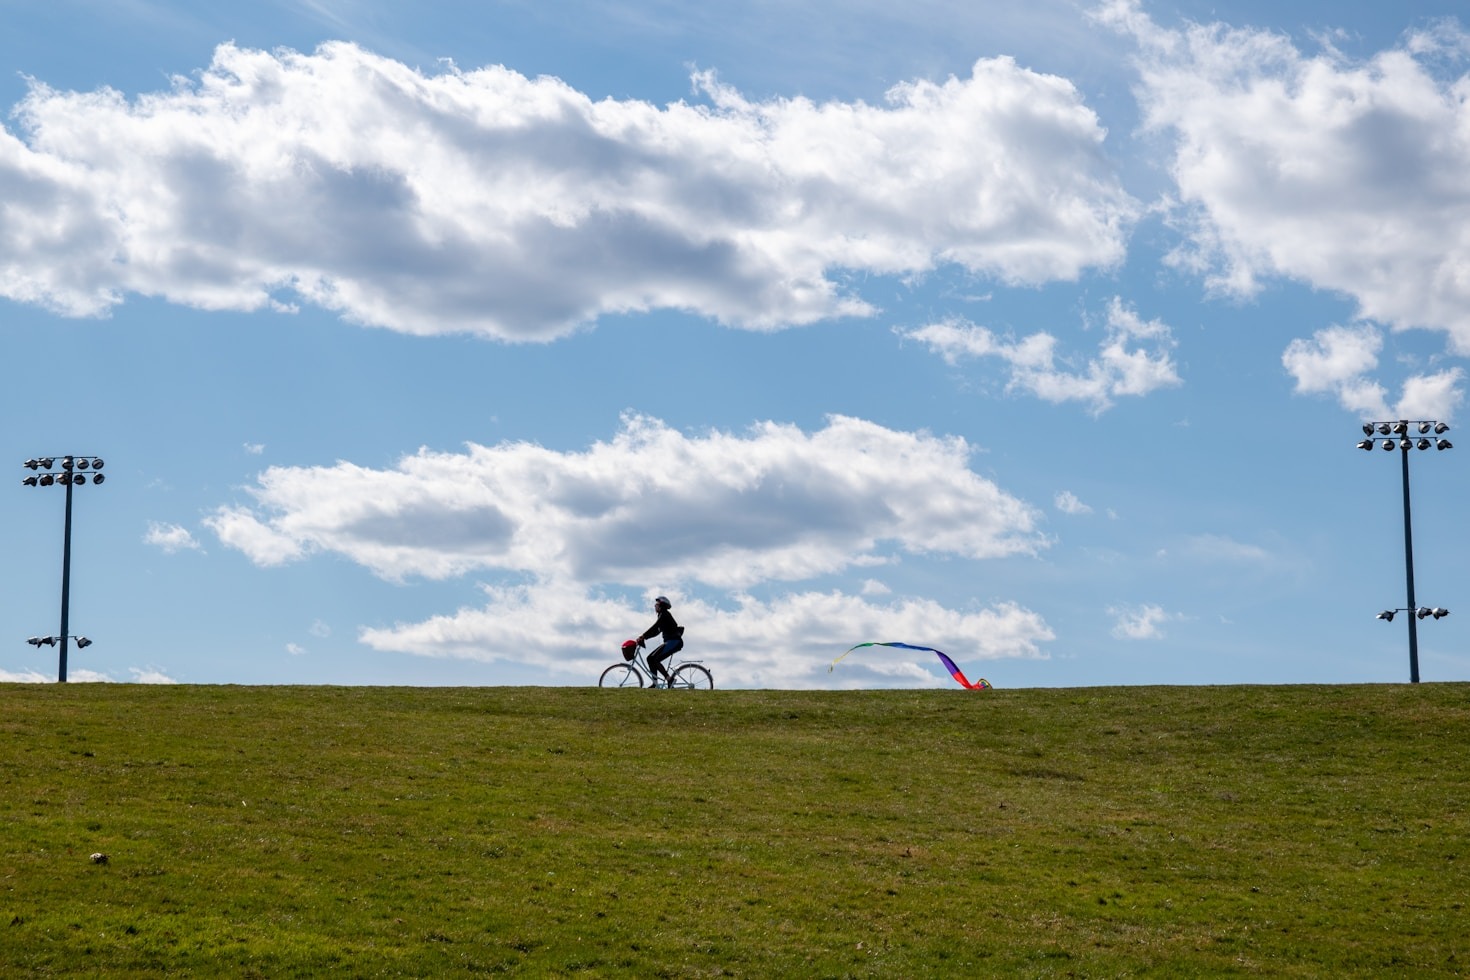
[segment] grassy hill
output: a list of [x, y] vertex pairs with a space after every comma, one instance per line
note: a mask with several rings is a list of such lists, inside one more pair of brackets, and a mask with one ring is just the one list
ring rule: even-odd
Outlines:
[[0, 684], [0, 974], [306, 976], [343, 975], [942, 976], [1462, 976], [1470, 965], [1470, 685], [841, 692], [718, 691], [706, 694], [585, 689], [252, 688]]

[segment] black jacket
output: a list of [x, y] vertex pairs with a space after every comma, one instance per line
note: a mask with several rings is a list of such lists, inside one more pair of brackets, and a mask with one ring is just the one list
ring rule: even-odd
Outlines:
[[662, 639], [666, 643], [682, 637], [683, 629], [675, 621], [669, 610], [665, 609], [660, 611], [656, 622], [639, 636], [639, 640], [646, 640], [656, 634], [662, 634]]

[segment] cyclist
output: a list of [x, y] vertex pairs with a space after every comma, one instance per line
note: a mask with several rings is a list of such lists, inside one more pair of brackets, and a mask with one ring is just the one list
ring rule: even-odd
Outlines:
[[647, 658], [648, 665], [653, 675], [653, 686], [658, 687], [658, 678], [661, 673], [666, 687], [671, 683], [671, 676], [663, 665], [666, 660], [683, 647], [682, 635], [685, 629], [677, 624], [670, 612], [671, 606], [670, 602], [665, 596], [658, 596], [654, 601], [654, 607], [657, 614], [656, 622], [638, 637], [638, 644], [641, 648], [647, 639], [657, 634], [662, 634], [663, 643]]

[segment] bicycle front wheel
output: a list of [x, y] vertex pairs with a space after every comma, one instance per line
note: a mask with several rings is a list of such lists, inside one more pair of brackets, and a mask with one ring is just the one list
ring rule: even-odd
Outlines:
[[670, 685], [673, 689], [694, 690], [712, 690], [714, 686], [712, 675], [710, 671], [701, 665], [692, 663], [686, 663], [675, 669], [672, 673], [672, 680]]
[[599, 680], [599, 686], [606, 688], [643, 688], [643, 678], [640, 672], [630, 664], [620, 663], [608, 667], [602, 674]]

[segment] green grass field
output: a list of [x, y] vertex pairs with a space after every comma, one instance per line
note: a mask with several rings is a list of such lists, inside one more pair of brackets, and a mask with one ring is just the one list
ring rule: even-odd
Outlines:
[[1470, 971], [1470, 685], [1119, 688], [1054, 690], [692, 693], [553, 688], [263, 688], [0, 684], [0, 974], [303, 976], [459, 974], [706, 976], [1457, 976]]

